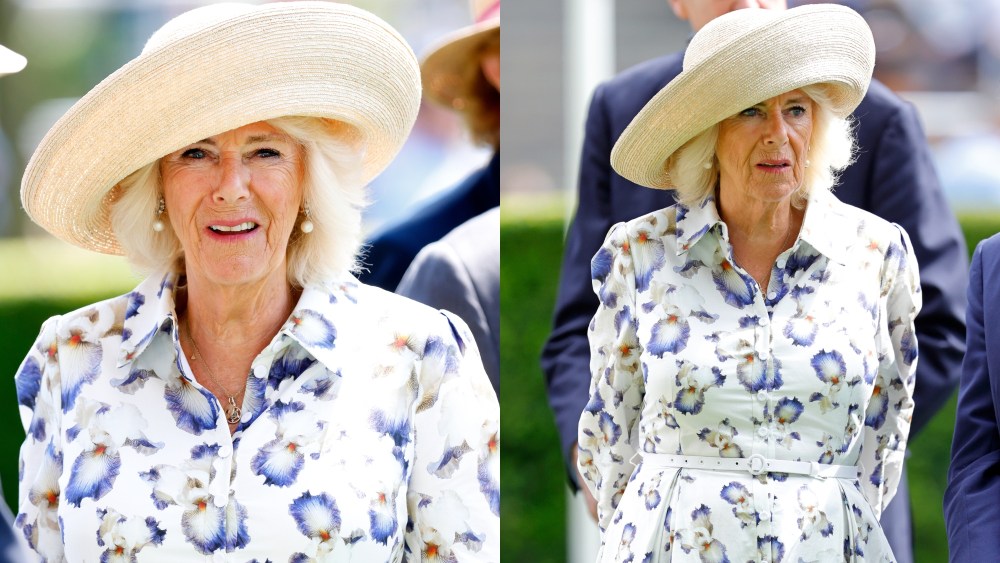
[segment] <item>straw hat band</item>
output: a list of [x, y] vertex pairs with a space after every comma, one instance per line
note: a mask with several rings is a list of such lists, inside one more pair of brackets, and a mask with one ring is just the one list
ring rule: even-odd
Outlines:
[[87, 94], [50, 130], [32, 157], [22, 183], [22, 201], [31, 218], [58, 237], [83, 247], [109, 253], [121, 253], [109, 224], [110, 200], [117, 196], [111, 189], [133, 171], [192, 142], [251, 123], [291, 115], [319, 117], [343, 122], [345, 139], [363, 151], [362, 176], [368, 182], [392, 160], [411, 128], [419, 105], [419, 73], [413, 52], [391, 27], [368, 13], [349, 6], [316, 2], [294, 2], [260, 7], [226, 20], [184, 33], [163, 34], [163, 42], [151, 41], [142, 54], [108, 77]]
[[847, 117], [865, 96], [874, 64], [874, 43], [866, 23], [855, 11], [836, 5], [810, 5], [786, 11], [768, 10], [738, 10], [712, 21], [694, 37], [685, 55], [682, 73], [652, 98], [627, 127], [612, 150], [612, 166], [623, 176], [641, 185], [657, 188], [673, 188], [665, 169], [666, 162], [676, 150], [703, 131], [746, 108], [778, 95], [813, 84], [827, 84], [833, 113], [840, 117]]

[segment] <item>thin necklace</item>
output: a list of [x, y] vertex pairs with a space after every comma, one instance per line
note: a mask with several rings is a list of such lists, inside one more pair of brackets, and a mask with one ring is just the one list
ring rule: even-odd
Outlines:
[[[228, 423], [233, 424], [240, 422], [242, 413], [240, 408], [236, 403], [235, 396], [228, 391], [215, 376], [207, 362], [202, 358], [201, 363], [206, 369], [209, 375], [227, 397], [229, 406], [225, 408]], [[191, 360], [197, 360], [198, 356], [203, 356], [197, 344], [188, 330], [186, 333], [187, 338], [194, 348], [197, 355], [192, 354], [189, 358]]]

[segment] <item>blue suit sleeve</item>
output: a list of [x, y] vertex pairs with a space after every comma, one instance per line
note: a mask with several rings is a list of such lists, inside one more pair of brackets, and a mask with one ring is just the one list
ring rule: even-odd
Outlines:
[[590, 263], [612, 225], [609, 186], [612, 171], [610, 166], [611, 134], [603, 98], [603, 87], [598, 87], [592, 98], [586, 123], [584, 143], [581, 158], [578, 188], [578, 208], [567, 236], [553, 321], [554, 329], [543, 349], [541, 363], [546, 376], [549, 401], [554, 414], [568, 470], [575, 484], [575, 470], [569, 466], [571, 449], [576, 442], [579, 420], [588, 400], [590, 379], [587, 328], [598, 307], [598, 302], [591, 285]]
[[944, 198], [922, 128], [912, 107], [902, 104], [888, 119], [874, 147], [872, 175], [868, 197], [869, 211], [902, 226], [910, 237], [919, 266], [924, 305], [916, 320], [917, 339], [920, 347], [920, 360], [917, 370], [914, 400], [916, 405], [911, 430], [911, 437], [918, 434], [948, 400], [958, 381], [965, 343], [964, 311], [967, 280], [967, 247], [957, 221]]
[[1000, 551], [1000, 537], [997, 533], [997, 523], [1000, 518], [1000, 437], [998, 433], [997, 411], [987, 349], [988, 336], [985, 319], [983, 251], [984, 244], [980, 244], [973, 257], [968, 290], [968, 307], [966, 319], [968, 324], [967, 351], [963, 364], [948, 486], [944, 498], [945, 517], [951, 561], [959, 563], [994, 560]]

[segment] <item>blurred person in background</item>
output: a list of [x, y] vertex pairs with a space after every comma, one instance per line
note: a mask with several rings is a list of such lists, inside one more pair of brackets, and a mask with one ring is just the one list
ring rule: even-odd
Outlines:
[[496, 207], [458, 226], [439, 241], [427, 245], [417, 256], [405, 274], [397, 290], [399, 294], [436, 308], [445, 309], [457, 315], [467, 323], [477, 343], [488, 376], [499, 399], [500, 387], [499, 338], [500, 332], [499, 276], [500, 256], [500, 208]]
[[[409, 266], [396, 291], [400, 294], [436, 308], [445, 309], [456, 314], [468, 324], [477, 342], [485, 368], [495, 390], [499, 396], [499, 263], [500, 259], [499, 210], [498, 206], [460, 225], [439, 240], [424, 247]], [[500, 90], [499, 28], [480, 29], [474, 28], [459, 31], [448, 38], [427, 57], [422, 65], [422, 78], [426, 95], [435, 102], [450, 107], [463, 107], [457, 99], [469, 96], [451, 86], [458, 77], [481, 74], [496, 91]], [[493, 182], [498, 182], [497, 151], [491, 171]], [[495, 145], [499, 150], [499, 136]], [[486, 38], [476, 36], [487, 33]], [[482, 177], [482, 172], [473, 177]]]
[[[28, 555], [24, 551], [14, 534], [13, 523], [13, 516], [6, 501], [0, 492], [0, 561], [7, 563], [19, 563], [28, 559]], [[27, 61], [24, 57], [0, 44], [0, 77], [21, 71], [26, 65]]]
[[1000, 306], [1000, 285], [989, 281], [1000, 274], [1000, 234], [979, 243], [974, 253], [969, 276], [967, 320], [967, 351], [963, 362], [947, 487], [944, 500], [944, 513], [948, 537], [949, 561], [953, 563], [974, 563], [1000, 560], [1000, 506], [997, 501], [1000, 496], [1000, 348], [997, 344], [1000, 316], [996, 311]]
[[424, 88], [428, 97], [462, 113], [474, 140], [493, 147], [494, 153], [488, 165], [470, 176], [460, 184], [435, 197], [402, 220], [384, 227], [371, 238], [365, 261], [369, 270], [358, 275], [361, 282], [394, 291], [413, 259], [424, 246], [439, 239], [464, 222], [499, 205], [500, 94], [499, 87], [500, 43], [500, 0], [471, 0], [471, 10], [475, 23], [453, 34], [428, 56], [423, 64], [425, 74]]
[[[902, 226], [909, 235], [918, 261], [924, 303], [916, 323], [922, 359], [918, 369], [912, 435], [916, 435], [948, 399], [957, 381], [964, 345], [964, 289], [967, 278], [967, 257], [963, 235], [944, 198], [916, 111], [874, 79], [865, 97], [851, 117], [856, 126], [856, 160], [842, 172], [834, 193], [839, 199]], [[575, 468], [577, 422], [587, 402], [589, 351], [586, 330], [599, 304], [590, 282], [590, 262], [612, 225], [673, 204], [671, 192], [644, 188], [620, 176], [610, 166], [611, 147], [642, 107], [682, 70], [683, 51], [641, 63], [597, 87], [593, 94], [587, 120], [579, 174], [578, 205], [566, 242], [552, 332], [544, 348], [541, 363], [547, 378], [548, 392], [574, 489], [579, 487]], [[668, 0], [676, 17], [688, 21], [695, 32], [718, 16], [743, 8], [782, 10], [788, 8], [784, 0]], [[895, 500], [882, 515], [883, 526], [898, 562], [912, 562], [912, 532], [905, 471]], [[587, 497], [587, 504], [596, 519], [594, 499]]]
[[355, 281], [366, 183], [394, 159], [413, 125], [420, 99], [419, 70], [411, 48], [392, 27], [362, 9], [328, 2], [285, 2], [258, 6], [229, 3], [206, 6], [181, 14], [153, 33], [141, 54], [92, 89], [53, 126], [32, 157], [22, 181], [22, 203], [29, 217], [59, 239], [90, 250], [123, 255], [148, 276], [133, 292], [46, 321], [15, 377], [26, 437], [22, 448], [17, 532], [44, 561], [186, 561], [209, 556], [281, 561], [428, 559], [434, 555], [452, 561], [499, 561], [498, 406], [466, 325], [453, 316]]
[[614, 225], [592, 262], [592, 279], [601, 303], [590, 326], [592, 393], [579, 423], [579, 470], [597, 499], [602, 538], [601, 562], [809, 561], [896, 562], [877, 519], [896, 492], [911, 422], [917, 351], [914, 324], [921, 300], [917, 263], [904, 229], [834, 198], [829, 191], [855, 151], [848, 117], [866, 94], [876, 57], [870, 28], [858, 13], [839, 5], [819, 4], [783, 11], [741, 10], [722, 15], [702, 28], [689, 43], [681, 73], [645, 105], [612, 148], [611, 163], [620, 175], [649, 188], [674, 190], [678, 204]]

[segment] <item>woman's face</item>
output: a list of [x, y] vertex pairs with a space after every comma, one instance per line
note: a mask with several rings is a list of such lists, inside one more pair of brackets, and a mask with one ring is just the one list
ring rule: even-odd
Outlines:
[[802, 185], [813, 126], [814, 102], [800, 90], [793, 90], [755, 105], [721, 122], [716, 150], [720, 171], [720, 189], [755, 199], [771, 202], [785, 200]]
[[285, 276], [286, 248], [302, 202], [303, 150], [295, 141], [267, 123], [259, 122], [216, 135], [187, 146], [162, 158], [160, 168], [167, 214], [184, 250], [188, 276], [200, 275], [219, 285], [237, 285], [258, 282], [271, 275]]

